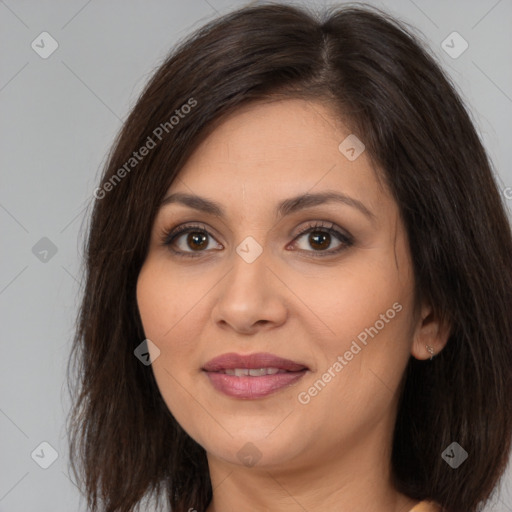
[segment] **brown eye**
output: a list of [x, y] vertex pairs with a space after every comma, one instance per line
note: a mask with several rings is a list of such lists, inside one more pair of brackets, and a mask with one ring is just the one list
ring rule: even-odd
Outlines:
[[308, 243], [314, 248], [317, 249], [326, 249], [329, 247], [331, 240], [331, 235], [328, 233], [320, 231], [313, 231], [309, 233]]
[[202, 249], [208, 246], [208, 235], [204, 233], [193, 231], [195, 232], [189, 232], [186, 238], [186, 243], [189, 248], [196, 249]]
[[[309, 226], [296, 236], [292, 244], [294, 246], [300, 245], [298, 241], [303, 238], [307, 241], [303, 247], [297, 247], [302, 252], [307, 253], [315, 257], [330, 256], [334, 255], [353, 245], [353, 240], [351, 236], [343, 233], [333, 228], [334, 224], [325, 225], [321, 223], [316, 223]], [[162, 243], [167, 246], [175, 254], [179, 256], [190, 257], [196, 257], [215, 249], [215, 245], [211, 246], [210, 242], [216, 242], [214, 238], [208, 231], [205, 226], [185, 225], [172, 230], [164, 236]], [[217, 250], [222, 249], [222, 245], [217, 242]], [[337, 240], [338, 244], [335, 248], [330, 248]]]
[[[163, 244], [167, 246], [175, 253], [181, 255], [194, 257], [195, 256], [199, 256], [209, 248], [210, 240], [214, 240], [210, 233], [203, 227], [199, 226], [181, 226], [174, 230], [173, 230], [164, 237]], [[219, 244], [218, 245], [221, 249], [223, 247]]]
[[[315, 256], [326, 256], [338, 253], [354, 244], [351, 237], [342, 233], [334, 228], [332, 223], [328, 226], [324, 226], [320, 223], [308, 227], [295, 238], [294, 245], [298, 245], [298, 240], [308, 235], [306, 242], [302, 247], [297, 247], [302, 251], [308, 252]], [[335, 249], [330, 248], [333, 241], [338, 241], [338, 245]]]

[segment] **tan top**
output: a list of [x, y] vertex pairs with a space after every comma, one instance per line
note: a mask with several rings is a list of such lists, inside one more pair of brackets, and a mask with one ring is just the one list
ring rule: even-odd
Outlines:
[[422, 501], [412, 508], [409, 512], [438, 512], [440, 511], [440, 507], [435, 502], [429, 501]]

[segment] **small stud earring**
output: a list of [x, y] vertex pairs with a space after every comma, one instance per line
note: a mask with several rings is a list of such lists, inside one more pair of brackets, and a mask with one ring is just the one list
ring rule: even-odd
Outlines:
[[433, 360], [434, 355], [434, 351], [433, 347], [432, 347], [428, 345], [426, 345], [426, 348], [427, 350], [430, 354], [431, 355], [430, 360]]

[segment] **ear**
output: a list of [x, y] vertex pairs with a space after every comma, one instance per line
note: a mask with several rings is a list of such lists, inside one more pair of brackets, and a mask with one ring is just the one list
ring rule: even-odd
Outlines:
[[[424, 303], [421, 308], [418, 318], [413, 337], [413, 344], [411, 350], [412, 356], [420, 360], [430, 359], [431, 355], [438, 355], [444, 348], [450, 336], [451, 327], [446, 320], [442, 320], [435, 315], [432, 307], [428, 304]], [[427, 347], [432, 347], [434, 353], [430, 353]]]

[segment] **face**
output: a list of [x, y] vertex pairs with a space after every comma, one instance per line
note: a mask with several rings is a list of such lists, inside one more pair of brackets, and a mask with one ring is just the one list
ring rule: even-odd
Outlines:
[[[416, 324], [412, 267], [407, 240], [396, 203], [378, 179], [366, 153], [349, 138], [350, 132], [323, 104], [296, 99], [253, 104], [242, 109], [218, 126], [194, 153], [165, 195], [180, 194], [202, 198], [194, 201], [177, 195], [162, 205], [155, 220], [148, 254], [137, 281], [137, 301], [146, 337], [151, 340], [152, 368], [162, 396], [177, 421], [207, 452], [209, 461], [283, 468], [333, 460], [356, 447], [375, 446], [390, 437], [396, 413], [397, 389], [411, 353]], [[206, 199], [217, 208], [204, 208]], [[309, 200], [292, 199], [308, 194]]]

